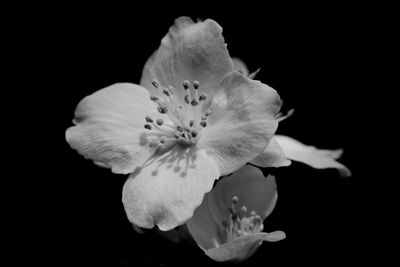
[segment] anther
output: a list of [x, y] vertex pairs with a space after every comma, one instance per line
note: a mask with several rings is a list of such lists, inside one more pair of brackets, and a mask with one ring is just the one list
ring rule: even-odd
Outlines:
[[163, 90], [163, 94], [167, 96], [171, 96], [170, 95], [169, 91], [165, 88]]
[[164, 114], [168, 112], [168, 111], [167, 107], [163, 106], [158, 106], [157, 109], [158, 112]]
[[150, 116], [146, 116], [145, 120], [146, 118], [146, 122], [151, 123], [153, 122], [153, 120]]
[[210, 109], [208, 109], [205, 113], [204, 115], [207, 117], [212, 113], [212, 110]]
[[194, 98], [191, 102], [192, 107], [193, 106], [196, 106], [200, 103], [195, 99]]
[[181, 126], [177, 126], [177, 130], [180, 132], [183, 132], [183, 128]]
[[192, 128], [195, 122], [194, 120], [190, 120], [189, 124], [190, 128], [191, 126]]
[[245, 213], [247, 212], [247, 208], [244, 206], [242, 206], [241, 210], [244, 214]]
[[251, 211], [250, 215], [252, 216], [256, 216], [256, 212], [255, 211]]
[[193, 81], [193, 86], [196, 91], [198, 89], [200, 85], [199, 81]]
[[156, 121], [157, 125], [161, 126], [162, 124], [163, 126], [163, 122], [164, 123], [162, 119], [157, 119]]
[[164, 137], [162, 138], [161, 138], [159, 142], [162, 144], [165, 144], [166, 143], [166, 139]]
[[160, 83], [156, 80], [152, 80], [151, 82], [152, 84], [155, 88], [159, 88], [160, 87]]
[[234, 222], [238, 217], [236, 213], [232, 213], [231, 217]]
[[183, 86], [185, 90], [189, 89], [190, 85], [190, 82], [186, 80], [184, 81], [183, 82]]
[[229, 228], [229, 224], [228, 221], [224, 220], [223, 219], [222, 224], [225, 228]]
[[191, 131], [191, 135], [194, 139], [197, 135], [197, 132], [194, 130]]
[[203, 121], [207, 120], [207, 117], [203, 115], [201, 117], [202, 122]]
[[150, 97], [150, 101], [151, 100], [155, 102], [158, 101], [159, 98], [157, 96], [151, 95]]
[[152, 128], [150, 124], [145, 124], [144, 127], [146, 129], [151, 130]]
[[232, 203], [235, 204], [238, 202], [239, 198], [237, 196], [233, 196], [232, 199]]
[[206, 127], [207, 125], [207, 121], [204, 121], [204, 120], [200, 122], [200, 124], [202, 127]]
[[184, 98], [185, 103], [190, 104], [189, 96], [190, 97], [189, 95], [185, 95]]
[[199, 101], [205, 101], [207, 99], [207, 95], [203, 93], [203, 95], [202, 93], [199, 97]]

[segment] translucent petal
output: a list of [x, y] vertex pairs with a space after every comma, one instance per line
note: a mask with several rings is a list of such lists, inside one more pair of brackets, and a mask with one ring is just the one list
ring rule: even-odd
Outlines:
[[276, 167], [289, 166], [291, 163], [291, 161], [287, 159], [287, 158], [282, 149], [279, 145], [274, 137], [273, 137], [264, 152], [263, 152], [257, 156], [257, 157], [250, 161], [250, 163], [260, 167], [265, 167], [263, 168], [272, 167]]
[[263, 241], [275, 242], [281, 240], [285, 238], [285, 233], [281, 231], [276, 231], [271, 233], [266, 233], [264, 232], [246, 235], [232, 241], [228, 243], [223, 244], [222, 246], [216, 247], [212, 249], [207, 250], [206, 253], [209, 257], [216, 261], [222, 262], [227, 261], [232, 261], [239, 262], [244, 260], [251, 256], [257, 249]]
[[239, 210], [242, 206], [246, 206], [248, 215], [253, 211], [260, 215], [262, 220], [272, 211], [270, 207], [275, 206], [277, 190], [276, 182], [274, 176], [269, 175], [266, 179], [261, 171], [261, 170], [256, 167], [250, 165], [246, 165], [230, 176], [224, 177], [216, 184], [209, 197], [209, 205], [210, 211], [215, 221], [220, 223], [229, 218], [228, 208], [232, 202], [232, 197], [236, 196], [240, 199], [237, 204]]
[[279, 96], [274, 89], [257, 81], [251, 80], [236, 72], [226, 75], [220, 85], [222, 90], [217, 93], [212, 101], [211, 107], [212, 113], [210, 117], [210, 125], [203, 129], [199, 142], [199, 145], [205, 148], [210, 156], [218, 163], [221, 175], [226, 175], [235, 171], [264, 151], [274, 134], [278, 124], [274, 116], [279, 110], [281, 103]]
[[342, 149], [334, 150], [326, 150], [318, 149], [313, 146], [309, 146], [302, 143], [290, 137], [280, 135], [276, 135], [275, 138], [287, 157], [292, 160], [301, 162], [310, 166], [317, 169], [334, 168], [338, 169], [341, 175], [345, 177], [351, 176], [351, 172], [347, 167], [340, 163], [336, 161], [341, 155], [343, 151]]
[[211, 192], [206, 194], [202, 203], [195, 211], [193, 216], [186, 224], [190, 233], [196, 242], [202, 250], [207, 250], [221, 245], [224, 241], [223, 240], [225, 237], [225, 231], [222, 227], [221, 222], [215, 221], [211, 214], [209, 204], [210, 195], [213, 193]]
[[218, 84], [225, 75], [233, 70], [233, 64], [231, 60], [222, 35], [222, 28], [215, 21], [208, 19], [202, 22], [194, 23], [189, 17], [181, 17], [175, 20], [175, 24], [170, 28], [169, 32], [162, 40], [159, 49], [149, 58], [144, 67], [140, 84], [152, 91], [152, 93], [157, 94], [150, 82], [154, 79], [159, 81], [161, 85], [166, 87], [170, 85], [174, 86], [179, 100], [183, 100], [184, 92], [182, 85], [183, 80], [194, 81], [200, 81], [200, 90], [211, 97], [215, 90], [218, 89]]

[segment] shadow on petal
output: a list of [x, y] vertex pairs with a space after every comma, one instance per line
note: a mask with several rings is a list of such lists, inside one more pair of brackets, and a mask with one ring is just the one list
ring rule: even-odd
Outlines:
[[205, 194], [211, 190], [215, 179], [219, 178], [219, 172], [215, 162], [207, 156], [203, 150], [189, 146], [183, 146], [178, 144], [162, 154], [158, 152], [140, 169], [130, 176], [126, 182], [123, 189], [123, 201], [126, 213], [131, 222], [140, 227], [147, 228], [151, 228], [157, 224], [162, 231], [170, 230], [182, 224], [192, 216], [194, 211], [201, 203]]
[[246, 259], [252, 255], [256, 251], [263, 241], [273, 242], [281, 240], [286, 237], [283, 231], [276, 231], [271, 233], [258, 233], [246, 235], [227, 243], [223, 244], [223, 245], [206, 251], [206, 254], [211, 258], [216, 261], [223, 262], [229, 261], [236, 262], [240, 262]]

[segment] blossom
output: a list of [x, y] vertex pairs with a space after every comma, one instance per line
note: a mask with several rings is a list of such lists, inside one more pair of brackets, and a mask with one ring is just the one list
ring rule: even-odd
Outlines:
[[187, 223], [187, 227], [190, 233], [199, 246], [208, 256], [217, 261], [239, 261], [244, 260], [253, 254], [263, 241], [268, 241], [272, 242], [281, 240], [285, 238], [285, 233], [281, 231], [276, 231], [269, 233], [263, 231], [263, 222], [273, 210], [277, 201], [277, 188], [274, 176], [269, 175], [265, 178], [259, 168], [250, 165], [246, 165], [230, 176], [225, 177], [218, 181], [218, 182], [211, 192], [206, 195], [202, 203], [196, 210], [193, 216]]
[[265, 151], [278, 126], [276, 115], [281, 105], [280, 98], [276, 91], [268, 86], [236, 72], [222, 36], [222, 29], [215, 21], [208, 19], [202, 22], [194, 23], [190, 18], [182, 17], [177, 19], [167, 35], [162, 39], [160, 47], [145, 64], [140, 85], [125, 83], [114, 84], [84, 98], [78, 105], [75, 111], [74, 125], [66, 130], [66, 139], [71, 147], [96, 164], [110, 169], [116, 174], [130, 174], [123, 188], [122, 200], [129, 220], [138, 227], [151, 228], [156, 225], [163, 231], [169, 230], [187, 221], [202, 202], [204, 195], [212, 189], [213, 184], [219, 177], [232, 173]]
[[[297, 161], [308, 165], [314, 168], [319, 169], [334, 168], [338, 170], [342, 177], [347, 177], [351, 176], [351, 171], [344, 165], [337, 161], [341, 156], [344, 150], [340, 149], [333, 150], [319, 149], [313, 146], [306, 145], [290, 137], [281, 135], [274, 135], [265, 151], [261, 153], [250, 162], [253, 164], [260, 167], [277, 167], [288, 166], [291, 164], [290, 160]], [[246, 65], [243, 61], [237, 58], [233, 58], [234, 69], [246, 76], [253, 79], [260, 69], [250, 74]], [[277, 118], [279, 122], [291, 115], [293, 109], [288, 115]]]

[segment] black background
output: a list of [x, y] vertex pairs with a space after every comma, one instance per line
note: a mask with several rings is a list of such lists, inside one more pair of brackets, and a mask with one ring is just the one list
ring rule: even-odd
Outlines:
[[313, 146], [329, 149], [343, 148], [345, 152], [340, 160], [354, 172], [352, 178], [341, 178], [336, 170], [315, 170], [299, 163], [273, 171], [277, 178], [279, 199], [273, 214], [263, 223], [267, 231], [284, 230], [288, 238], [276, 243], [266, 243], [243, 265], [308, 264], [323, 266], [330, 263], [357, 263], [369, 258], [363, 249], [375, 245], [368, 239], [370, 210], [375, 210], [373, 198], [367, 203], [360, 198], [368, 162], [360, 161], [360, 139], [369, 137], [358, 134], [366, 123], [360, 115], [360, 107], [368, 91], [359, 82], [365, 78], [362, 67], [370, 58], [363, 41], [370, 25], [362, 10], [344, 6], [296, 7], [277, 9], [254, 5], [245, 7], [235, 5], [219, 11], [210, 6], [159, 7], [155, 6], [120, 9], [106, 8], [57, 7], [32, 14], [22, 24], [23, 35], [20, 50], [30, 56], [20, 67], [30, 72], [31, 88], [44, 104], [39, 104], [39, 121], [31, 124], [44, 124], [49, 129], [40, 131], [46, 145], [38, 144], [42, 162], [30, 171], [39, 174], [37, 200], [33, 218], [33, 237], [17, 240], [20, 246], [27, 246], [41, 263], [56, 266], [64, 264], [80, 266], [174, 266], [180, 264], [191, 266], [213, 266], [218, 264], [209, 259], [194, 245], [169, 243], [151, 231], [144, 235], [136, 234], [127, 219], [121, 201], [121, 192], [126, 176], [113, 174], [108, 170], [97, 167], [71, 149], [65, 141], [65, 130], [71, 126], [75, 107], [83, 97], [116, 82], [139, 83], [144, 62], [159, 45], [175, 18], [184, 15], [197, 19], [212, 18], [220, 24], [231, 56], [243, 59], [251, 71], [262, 68], [256, 78], [277, 90], [284, 101], [283, 111], [295, 108], [294, 116], [280, 124], [277, 134], [288, 135]]

